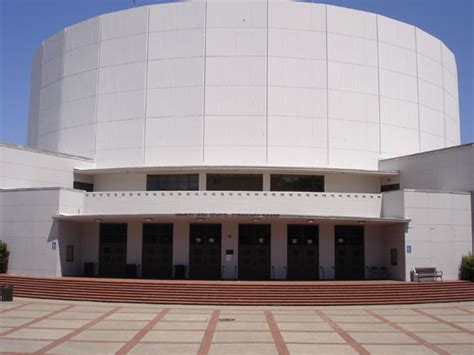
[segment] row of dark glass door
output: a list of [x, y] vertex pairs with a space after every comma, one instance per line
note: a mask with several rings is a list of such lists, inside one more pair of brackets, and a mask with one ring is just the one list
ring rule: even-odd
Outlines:
[[[261, 224], [240, 224], [238, 234], [238, 279], [247, 280], [271, 280], [271, 225]], [[319, 280], [319, 227], [310, 225], [288, 225], [287, 234], [287, 278], [291, 280]], [[221, 279], [221, 224], [190, 224], [189, 262], [189, 279]], [[143, 224], [142, 264], [142, 277], [147, 278], [168, 279], [173, 277], [173, 224]], [[336, 280], [364, 279], [363, 226], [344, 226], [335, 226], [335, 262]], [[105, 223], [100, 225], [99, 262], [99, 275], [107, 277], [123, 277], [126, 272], [127, 224], [113, 224]]]

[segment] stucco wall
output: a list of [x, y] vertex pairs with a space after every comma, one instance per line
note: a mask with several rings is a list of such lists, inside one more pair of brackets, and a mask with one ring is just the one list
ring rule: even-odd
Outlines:
[[401, 188], [414, 189], [428, 189], [446, 191], [474, 191], [474, 144], [466, 144], [459, 146], [440, 150], [380, 161], [379, 165], [381, 170], [400, 171], [400, 175], [392, 180], [399, 182]]
[[34, 56], [30, 105], [29, 146], [95, 157], [99, 166], [182, 165], [256, 165], [376, 168], [379, 157], [391, 157], [459, 144], [460, 137], [456, 62], [453, 54], [442, 42], [414, 26], [374, 14], [322, 4], [264, 0], [240, 1], [199, 0], [186, 2], [145, 6], [99, 16], [69, 27], [45, 40]]
[[406, 254], [406, 276], [408, 280], [410, 271], [413, 267], [436, 267], [444, 272], [444, 279], [458, 279], [459, 268], [462, 256], [472, 252], [472, 242], [470, 194], [442, 193], [435, 192], [405, 191], [405, 217], [412, 219], [405, 236], [405, 242], [407, 246], [411, 246], [411, 253]]
[[[60, 247], [57, 241], [63, 232], [69, 238], [66, 242], [77, 237], [77, 231], [70, 229], [60, 229], [58, 221], [53, 220], [52, 216], [62, 213], [70, 213], [82, 208], [81, 203], [82, 193], [58, 188], [7, 190], [0, 191], [0, 239], [6, 242], [10, 251], [9, 272], [20, 274], [47, 275], [56, 276], [61, 275], [61, 260], [59, 254]], [[53, 249], [52, 243], [56, 243], [56, 249]]]
[[65, 187], [72, 188], [74, 179], [74, 168], [90, 168], [94, 166], [93, 161], [77, 157], [53, 154], [45, 152], [35, 151], [23, 147], [4, 144], [0, 144], [0, 188], [4, 189], [21, 188], [54, 187]]

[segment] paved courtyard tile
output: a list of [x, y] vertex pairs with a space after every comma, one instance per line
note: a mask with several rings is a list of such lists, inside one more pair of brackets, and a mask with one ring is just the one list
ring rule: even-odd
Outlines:
[[377, 354], [384, 355], [398, 355], [402, 354], [417, 355], [426, 355], [437, 354], [437, 353], [425, 346], [421, 345], [364, 345], [364, 348], [372, 354], [377, 355]]
[[146, 355], [150, 354], [165, 355], [173, 354], [180, 355], [196, 355], [199, 349], [199, 344], [158, 344], [138, 343], [128, 354], [142, 354]]
[[66, 342], [53, 349], [50, 353], [59, 354], [115, 354], [125, 343], [106, 342], [108, 343], [90, 342], [79, 342], [69, 341], [71, 342]]
[[315, 307], [247, 307], [119, 304], [28, 299], [17, 298], [14, 302], [0, 304], [0, 352], [51, 354], [199, 354], [245, 355], [250, 354], [372, 354], [393, 355], [430, 354], [474, 354], [474, 302], [399, 306]]

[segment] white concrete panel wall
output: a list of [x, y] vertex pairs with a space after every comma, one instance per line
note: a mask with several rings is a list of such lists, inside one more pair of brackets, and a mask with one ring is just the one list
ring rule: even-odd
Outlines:
[[150, 7], [149, 12], [149, 25], [147, 81], [145, 146], [144, 165], [175, 165], [202, 162], [204, 91], [205, 49], [205, 3], [181, 3]]
[[30, 188], [43, 187], [67, 187], [72, 188], [74, 179], [74, 168], [90, 168], [94, 166], [93, 162], [84, 158], [53, 154], [54, 153], [44, 153], [14, 146], [4, 145], [0, 145], [0, 189]]
[[[72, 222], [58, 221], [58, 244], [59, 262], [57, 268], [58, 272], [57, 273], [62, 276], [82, 275], [83, 271], [83, 265], [82, 261], [84, 254], [82, 249], [83, 245], [83, 224], [76, 222]], [[73, 261], [67, 261], [66, 255], [68, 246], [73, 246]]]
[[147, 56], [148, 20], [148, 7], [140, 7], [133, 9], [109, 14], [101, 16], [100, 53], [100, 68], [98, 82], [99, 99], [97, 121], [97, 132], [96, 161], [103, 161], [105, 165], [140, 165], [143, 161], [143, 148], [145, 119], [144, 114]]
[[457, 147], [403, 157], [384, 160], [380, 162], [380, 169], [386, 170], [400, 171], [399, 181], [401, 188], [416, 189], [425, 189], [445, 191], [474, 191], [474, 144], [470, 144]]
[[[391, 278], [397, 280], [405, 281], [406, 279], [405, 265], [406, 261], [405, 246], [405, 225], [401, 224], [395, 224], [393, 225], [385, 226], [383, 230], [383, 247], [379, 250], [384, 254], [385, 260], [384, 265], [388, 268]], [[397, 249], [397, 264], [392, 266], [391, 262], [391, 249]]]
[[307, 216], [335, 216], [379, 218], [381, 214], [382, 198], [380, 194], [328, 193], [259, 192], [229, 192], [197, 191], [183, 192], [179, 191], [143, 192], [121, 192], [93, 192], [85, 194], [84, 205], [84, 211], [77, 213], [74, 210], [73, 215], [114, 215], [147, 214], [151, 215], [190, 214], [269, 214]]
[[57, 276], [58, 248], [52, 250], [52, 243], [57, 242], [58, 234], [58, 225], [52, 221], [51, 216], [57, 213], [59, 204], [59, 189], [36, 191], [0, 191], [0, 239], [6, 242], [10, 251], [9, 268], [9, 273], [40, 275], [46, 275]]
[[415, 267], [436, 267], [444, 273], [443, 279], [458, 279], [459, 268], [462, 256], [472, 252], [472, 242], [470, 194], [426, 192], [416, 191], [405, 191], [405, 216], [411, 220], [405, 236], [407, 246], [411, 246], [411, 253], [406, 253], [406, 278], [409, 279], [410, 270]]
[[[222, 224], [221, 254], [221, 262], [224, 267], [223, 270], [223, 279], [236, 279], [238, 276], [238, 270], [236, 269], [238, 266], [238, 223], [228, 222]], [[226, 255], [226, 250], [233, 250], [233, 254], [230, 260], [227, 260]]]
[[276, 1], [269, 2], [268, 9], [267, 86], [267, 163], [273, 165], [289, 166], [293, 165], [306, 166], [327, 166], [327, 110], [326, 21], [326, 6], [318, 4], [294, 3]]
[[28, 120], [27, 143], [30, 147], [36, 147], [38, 142], [38, 131], [40, 104], [41, 83], [42, 63], [43, 48], [41, 47], [36, 50], [33, 56], [32, 61], [32, 66], [30, 86], [29, 112], [28, 116]]
[[[379, 121], [377, 96], [378, 92], [378, 77], [377, 36], [376, 15], [342, 8], [327, 6], [327, 37], [328, 93], [329, 97], [328, 120], [328, 128], [329, 150], [328, 161], [331, 166], [343, 167], [357, 167], [358, 162], [376, 160], [379, 154]], [[354, 111], [348, 102], [356, 102]]]
[[284, 1], [249, 0], [237, 1], [201, 0], [145, 6], [103, 15], [69, 27], [45, 41], [33, 62], [29, 138], [30, 145], [45, 149], [95, 157], [99, 166], [254, 165], [362, 168], [376, 168], [378, 159], [414, 153], [459, 144], [460, 134], [456, 64], [453, 53], [437, 39], [413, 26], [375, 14], [321, 4]]
[[[60, 247], [58, 243], [61, 233], [58, 222], [51, 217], [63, 211], [67, 212], [78, 211], [82, 208], [82, 192], [67, 191], [56, 188], [47, 188], [43, 189], [5, 190], [0, 192], [0, 240], [6, 242], [10, 251], [9, 272], [19, 274], [61, 276], [61, 268]], [[78, 233], [69, 231], [70, 238], [75, 238]], [[55, 249], [52, 247], [55, 242]]]

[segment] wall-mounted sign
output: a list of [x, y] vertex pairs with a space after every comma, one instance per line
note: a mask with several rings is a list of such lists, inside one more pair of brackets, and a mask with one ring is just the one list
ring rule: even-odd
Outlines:
[[226, 255], [226, 261], [231, 261], [232, 259], [232, 255]]
[[398, 263], [397, 250], [396, 248], [392, 248], [390, 252], [391, 258], [391, 265], [396, 266]]
[[66, 261], [69, 262], [73, 262], [74, 256], [74, 246], [72, 245], [67, 245], [66, 252]]
[[407, 250], [407, 254], [411, 254], [412, 252], [412, 246], [411, 245], [407, 245], [406, 250]]

